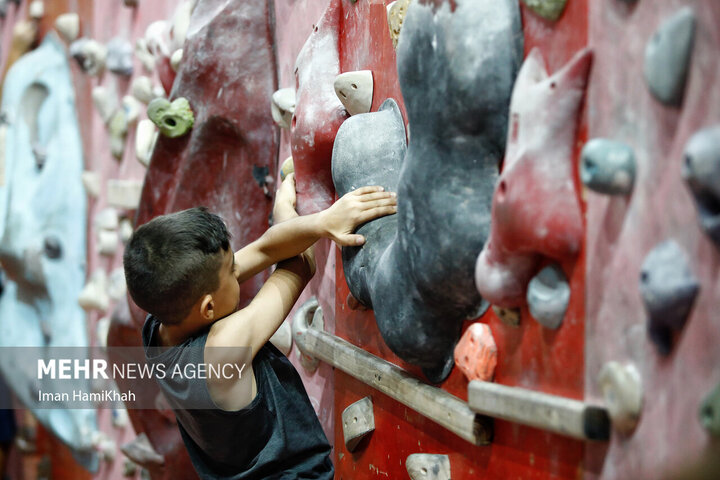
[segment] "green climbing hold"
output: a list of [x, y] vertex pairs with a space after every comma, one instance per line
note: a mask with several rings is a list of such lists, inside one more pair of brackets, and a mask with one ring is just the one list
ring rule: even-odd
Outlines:
[[529, 8], [538, 15], [548, 20], [555, 21], [561, 16], [566, 6], [567, 0], [523, 0], [527, 7]]
[[720, 436], [720, 384], [713, 391], [708, 394], [702, 403], [699, 410], [699, 415], [701, 423], [706, 430], [713, 436]]
[[147, 113], [149, 118], [159, 129], [162, 134], [171, 138], [175, 138], [186, 134], [192, 127], [194, 123], [194, 116], [187, 99], [183, 97], [175, 99], [171, 104], [168, 100], [161, 98], [157, 98], [151, 101], [148, 107]]

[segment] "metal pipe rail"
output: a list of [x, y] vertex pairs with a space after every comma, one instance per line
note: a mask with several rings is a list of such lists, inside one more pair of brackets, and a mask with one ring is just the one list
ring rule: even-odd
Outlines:
[[519, 388], [478, 381], [469, 382], [469, 404], [441, 389], [424, 383], [400, 368], [359, 348], [340, 338], [323, 331], [322, 310], [314, 298], [305, 303], [296, 313], [293, 320], [293, 338], [301, 352], [312, 360], [322, 360], [396, 400], [475, 445], [485, 445], [491, 442], [492, 432], [491, 421], [485, 415], [527, 425], [578, 439], [603, 441], [609, 438], [610, 422], [605, 408], [586, 404], [580, 401]]

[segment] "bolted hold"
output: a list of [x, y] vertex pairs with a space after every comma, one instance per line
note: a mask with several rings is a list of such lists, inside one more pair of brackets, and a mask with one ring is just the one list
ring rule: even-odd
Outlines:
[[718, 385], [704, 399], [699, 409], [699, 417], [702, 425], [712, 436], [720, 436], [720, 385]]
[[387, 6], [387, 17], [389, 30], [394, 49], [397, 48], [398, 43], [407, 10], [412, 0], [397, 0], [390, 2]]
[[456, 346], [454, 352], [454, 357], [455, 363], [469, 381], [475, 380], [488, 381], [492, 381], [497, 363], [497, 347], [490, 329], [488, 325], [480, 323], [473, 323], [465, 332]]
[[291, 129], [291, 122], [295, 110], [296, 98], [296, 91], [292, 88], [283, 88], [274, 92], [271, 98], [271, 112], [274, 122], [280, 127], [287, 130]]
[[554, 264], [542, 269], [529, 283], [527, 294], [527, 300], [531, 315], [540, 323], [547, 328], [556, 329], [561, 325], [568, 306], [570, 295], [570, 287], [567, 279], [558, 265]]
[[699, 131], [692, 136], [685, 147], [682, 175], [694, 198], [701, 224], [703, 228], [718, 248], [720, 248], [720, 124]]
[[66, 13], [58, 16], [55, 22], [55, 27], [62, 39], [69, 43], [77, 39], [79, 32], [79, 17], [77, 13]]
[[640, 374], [634, 365], [623, 365], [611, 360], [604, 365], [598, 377], [598, 383], [604, 397], [606, 406], [614, 428], [624, 434], [628, 434], [634, 430], [638, 422], [641, 411], [643, 395]]
[[362, 113], [368, 113], [371, 109], [373, 94], [373, 75], [371, 70], [362, 70], [343, 73], [337, 76], [334, 82], [334, 88], [337, 96], [350, 115], [354, 115]]
[[560, 18], [566, 6], [567, 0], [523, 0], [523, 3], [531, 10], [538, 15], [548, 20], [555, 21]]
[[681, 330], [685, 323], [700, 289], [700, 285], [690, 268], [688, 257], [678, 244], [672, 240], [667, 240], [657, 245], [646, 257], [642, 265], [640, 277], [640, 290], [643, 302], [648, 313], [648, 334], [660, 353], [665, 355], [670, 352], [672, 345], [672, 332]]
[[650, 91], [658, 100], [667, 105], [677, 106], [681, 104], [684, 93], [687, 75], [694, 43], [696, 19], [692, 7], [684, 7], [660, 25], [648, 42], [645, 49], [644, 72], [646, 82]]
[[628, 194], [632, 191], [636, 169], [634, 153], [631, 147], [621, 142], [599, 138], [587, 142], [581, 153], [580, 177], [585, 186], [596, 192], [613, 195], [620, 194]]
[[135, 142], [135, 153], [138, 161], [146, 167], [149, 166], [152, 154], [158, 135], [158, 131], [152, 120], [144, 119], [137, 123]]
[[189, 132], [194, 123], [194, 116], [187, 99], [183, 97], [180, 97], [171, 102], [163, 98], [156, 98], [149, 103], [147, 113], [149, 118], [158, 126], [160, 133], [168, 137], [173, 138], [182, 136]]
[[411, 480], [450, 480], [451, 478], [449, 457], [447, 455], [431, 454], [410, 454], [406, 460], [406, 468]]
[[107, 48], [102, 44], [92, 39], [85, 38], [81, 38], [76, 40], [70, 45], [69, 52], [71, 56], [75, 59], [83, 71], [89, 75], [93, 76], [97, 76], [101, 74], [105, 67], [107, 55]]
[[349, 452], [353, 452], [362, 440], [371, 434], [375, 429], [373, 406], [372, 401], [370, 397], [366, 397], [347, 407], [342, 414], [342, 421], [345, 445]]

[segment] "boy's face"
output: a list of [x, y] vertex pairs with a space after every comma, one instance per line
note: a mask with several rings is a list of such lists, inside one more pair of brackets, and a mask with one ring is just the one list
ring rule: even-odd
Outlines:
[[216, 291], [211, 294], [215, 303], [215, 319], [221, 319], [233, 313], [238, 310], [240, 289], [237, 279], [233, 250], [229, 249], [223, 253], [223, 261], [219, 273], [219, 285]]

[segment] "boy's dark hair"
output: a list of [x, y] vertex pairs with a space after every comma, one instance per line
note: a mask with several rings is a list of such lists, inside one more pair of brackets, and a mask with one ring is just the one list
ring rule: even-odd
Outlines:
[[215, 291], [219, 285], [219, 271], [223, 263], [223, 252], [229, 250], [230, 234], [221, 218], [201, 206], [182, 211], [157, 217], [136, 229], [126, 247], [123, 260], [128, 290], [134, 302], [141, 308], [157, 317], [161, 323], [168, 325], [180, 323], [188, 314], [191, 308], [202, 295]]

